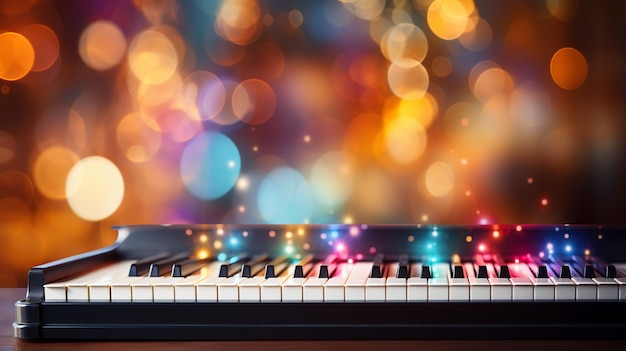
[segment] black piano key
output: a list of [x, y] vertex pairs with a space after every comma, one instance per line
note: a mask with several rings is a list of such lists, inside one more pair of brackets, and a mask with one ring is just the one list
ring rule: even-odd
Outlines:
[[150, 265], [154, 262], [164, 259], [170, 256], [170, 254], [165, 252], [159, 254], [148, 257], [137, 261], [130, 266], [129, 272], [128, 276], [133, 277], [143, 276], [149, 272]]
[[488, 278], [488, 274], [487, 267], [486, 265], [480, 265], [478, 268], [477, 278]]
[[584, 268], [584, 278], [595, 278], [595, 270], [593, 266], [591, 265], [586, 265]]
[[571, 270], [569, 266], [567, 265], [562, 265], [561, 268], [559, 276], [559, 278], [563, 278], [570, 279], [572, 278]]
[[223, 278], [227, 278], [229, 275], [228, 271], [229, 265], [227, 264], [221, 264], [219, 272], [218, 277]]
[[547, 266], [543, 265], [539, 266], [538, 265], [537, 278], [549, 278], [548, 273]]
[[271, 264], [267, 264], [265, 268], [264, 278], [275, 278], [276, 276], [275, 270], [275, 266]]
[[294, 273], [294, 278], [303, 278], [307, 276], [309, 272], [313, 267], [312, 260], [313, 262], [314, 256], [312, 255], [307, 255], [298, 262], [295, 268]]
[[617, 271], [615, 266], [613, 265], [607, 265], [605, 268], [605, 277], [608, 278], [617, 278]]
[[500, 266], [500, 271], [498, 277], [501, 278], [511, 278], [511, 277], [508, 265], [504, 265]]
[[401, 255], [398, 261], [398, 270], [397, 268], [396, 278], [401, 278], [405, 279], [410, 277], [408, 255]]
[[251, 270], [251, 266], [247, 264], [243, 264], [241, 270], [241, 277], [245, 278], [249, 278], [253, 276]]
[[371, 278], [382, 278], [382, 273], [380, 265], [373, 265], [371, 270], [370, 277]]
[[318, 277], [321, 278], [329, 278], [329, 274], [328, 265], [321, 265], [319, 270], [319, 274]]
[[432, 277], [432, 272], [430, 268], [430, 266], [424, 265], [422, 267], [421, 278], [431, 279], [433, 276]]
[[382, 266], [383, 262], [383, 255], [379, 253], [374, 259], [370, 275], [370, 278], [382, 278], [383, 276]]
[[172, 267], [172, 277], [185, 277], [201, 269], [206, 266], [206, 264], [212, 261], [212, 259], [190, 259], [182, 262], [176, 263]]
[[463, 266], [459, 265], [455, 265], [454, 267], [453, 274], [452, 278], [465, 278], [465, 275], [463, 270]]
[[296, 265], [294, 272], [294, 278], [304, 278], [304, 270], [302, 265]]

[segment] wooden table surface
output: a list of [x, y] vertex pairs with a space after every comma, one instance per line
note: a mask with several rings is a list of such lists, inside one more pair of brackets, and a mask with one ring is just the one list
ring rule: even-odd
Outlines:
[[152, 350], [290, 350], [304, 351], [309, 350], [462, 350], [503, 350], [509, 351], [518, 350], [530, 351], [545, 350], [557, 351], [562, 350], [584, 350], [588, 351], [603, 350], [626, 350], [626, 340], [611, 341], [539, 340], [467, 340], [380, 341], [216, 341], [128, 342], [37, 342], [17, 340], [13, 337], [12, 324], [15, 318], [14, 303], [25, 297], [25, 289], [5, 289], [0, 289], [0, 350], [65, 350], [69, 349], [92, 350], [135, 350], [139, 349]]

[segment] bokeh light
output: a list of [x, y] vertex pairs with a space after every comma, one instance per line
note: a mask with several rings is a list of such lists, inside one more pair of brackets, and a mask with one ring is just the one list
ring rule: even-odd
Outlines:
[[32, 45], [27, 38], [20, 34], [12, 32], [0, 33], [0, 78], [9, 81], [19, 80], [28, 74], [32, 68], [35, 60], [34, 50]]
[[281, 167], [271, 171], [265, 176], [260, 185], [258, 195], [258, 206], [263, 219], [268, 223], [305, 223], [310, 222], [313, 208], [313, 195], [309, 184], [302, 174], [290, 167]]
[[572, 90], [577, 88], [585, 82], [588, 72], [588, 64], [583, 54], [574, 48], [569, 47], [565, 47], [554, 53], [550, 62], [550, 71], [552, 78], [557, 85], [563, 89]]
[[107, 218], [117, 210], [121, 203], [123, 198], [125, 189], [123, 177], [116, 165], [108, 159], [98, 156], [91, 156], [83, 159], [78, 162], [71, 168], [67, 177], [65, 188], [67, 200], [74, 213], [81, 218], [91, 221], [97, 221]]
[[217, 199], [227, 193], [235, 184], [239, 175], [241, 167], [241, 160], [238, 148], [228, 137], [223, 134], [215, 132], [204, 132], [191, 140], [186, 147], [181, 157], [180, 166], [180, 173], [183, 181], [187, 189], [195, 196], [200, 199], [207, 200]]
[[126, 39], [120, 29], [116, 24], [109, 21], [97, 21], [90, 25], [82, 32], [79, 43], [79, 52], [84, 62], [90, 67], [96, 70], [106, 70], [118, 64], [121, 60], [126, 50]]

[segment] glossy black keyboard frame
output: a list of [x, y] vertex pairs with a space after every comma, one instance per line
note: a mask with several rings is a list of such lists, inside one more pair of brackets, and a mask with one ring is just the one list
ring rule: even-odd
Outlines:
[[236, 243], [232, 248], [225, 244], [221, 251], [233, 255], [239, 252], [277, 254], [283, 253], [287, 237], [297, 249], [306, 241], [306, 253], [296, 249], [294, 253], [329, 254], [333, 248], [329, 241], [342, 242], [347, 246], [346, 255], [368, 251], [373, 247], [379, 252], [429, 257], [433, 242], [437, 244], [437, 255], [444, 257], [455, 254], [462, 258], [471, 257], [481, 243], [488, 243], [487, 250], [508, 257], [546, 251], [546, 243], [555, 248], [553, 255], [563, 255], [559, 248], [572, 244], [572, 255], [586, 251], [608, 262], [626, 262], [626, 227], [575, 225], [501, 225], [454, 226], [410, 225], [137, 225], [113, 227], [119, 233], [117, 242], [107, 247], [35, 267], [29, 271], [27, 298], [16, 302], [16, 320], [13, 326], [15, 337], [27, 340], [204, 340], [413, 339], [626, 339], [626, 302], [617, 301], [577, 302], [484, 302], [362, 303], [206, 303], [46, 302], [43, 298], [44, 284], [85, 272], [107, 262], [148, 257], [166, 250], [171, 253], [191, 251], [215, 240]]

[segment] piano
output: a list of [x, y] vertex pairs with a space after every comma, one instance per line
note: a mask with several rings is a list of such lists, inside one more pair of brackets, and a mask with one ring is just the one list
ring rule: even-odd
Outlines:
[[376, 225], [354, 224], [326, 225], [142, 225], [114, 226], [119, 238], [111, 246], [30, 268], [26, 298], [15, 303], [14, 337], [26, 340], [239, 340], [336, 339], [626, 339], [626, 228], [617, 226], [577, 225]]

